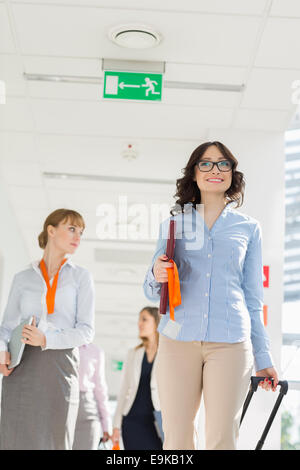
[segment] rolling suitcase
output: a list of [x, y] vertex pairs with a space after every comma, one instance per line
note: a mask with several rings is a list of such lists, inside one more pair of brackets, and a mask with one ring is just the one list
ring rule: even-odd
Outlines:
[[[269, 431], [280, 405], [283, 398], [287, 393], [288, 389], [288, 381], [279, 381], [278, 386], [280, 387], [280, 391], [278, 397], [272, 410], [269, 418], [261, 437], [257, 444], [255, 450], [261, 450], [264, 444], [267, 435]], [[243, 409], [241, 417], [240, 426], [244, 417], [253, 395], [257, 390], [258, 386], [260, 382], [265, 380], [265, 377], [257, 377], [251, 376], [251, 382], [249, 391], [243, 406]], [[273, 380], [271, 377], [269, 380]]]

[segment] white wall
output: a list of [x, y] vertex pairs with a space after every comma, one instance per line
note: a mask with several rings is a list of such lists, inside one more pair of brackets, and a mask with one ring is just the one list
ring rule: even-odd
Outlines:
[[12, 279], [15, 273], [20, 270], [29, 263], [29, 255], [23, 239], [20, 232], [16, 217], [12, 209], [9, 198], [6, 185], [0, 173], [0, 209], [1, 219], [0, 242], [0, 321], [1, 321]]
[[[206, 140], [218, 140], [224, 143], [232, 152], [239, 162], [238, 169], [244, 173], [246, 181], [244, 205], [238, 210], [255, 218], [261, 223], [263, 235], [263, 265], [270, 265], [270, 287], [264, 289], [264, 304], [268, 306], [268, 321], [267, 330], [271, 343], [271, 349], [277, 370], [280, 375], [281, 361], [281, 321], [283, 298], [283, 270], [284, 248], [285, 204], [284, 133], [212, 130], [208, 135]], [[239, 449], [254, 449], [260, 437], [277, 396], [277, 392], [266, 392], [262, 390], [258, 390], [252, 399], [240, 431]], [[280, 449], [280, 411], [277, 416], [265, 442], [264, 449]], [[203, 403], [199, 411], [200, 447], [203, 448], [204, 438], [203, 430], [204, 418]]]
[[[6, 185], [0, 173], [0, 209], [1, 219], [0, 242], [0, 322], [1, 322], [10, 287], [14, 274], [24, 267], [29, 261], [29, 256], [20, 232], [15, 215], [12, 210]], [[1, 400], [1, 390], [2, 376], [0, 373], [0, 402]], [[0, 162], [0, 169], [1, 167], [1, 160]]]

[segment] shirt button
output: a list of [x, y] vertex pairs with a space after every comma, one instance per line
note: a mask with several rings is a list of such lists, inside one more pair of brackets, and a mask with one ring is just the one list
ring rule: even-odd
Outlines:
[[208, 315], [206, 314], [204, 314], [204, 318], [207, 318]]
[[208, 296], [208, 293], [205, 293], [205, 296]]
[[211, 256], [211, 254], [208, 254], [208, 258], [212, 257]]
[[211, 237], [208, 237], [208, 240], [211, 240]]
[[209, 277], [210, 275], [210, 273], [207, 273], [206, 276]]

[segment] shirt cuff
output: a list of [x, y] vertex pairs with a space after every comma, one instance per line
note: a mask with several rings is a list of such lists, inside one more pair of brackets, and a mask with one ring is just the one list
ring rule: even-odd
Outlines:
[[102, 431], [104, 432], [108, 432], [108, 434], [112, 435], [112, 425], [111, 421], [103, 420], [101, 423], [102, 427]]
[[56, 349], [53, 347], [54, 345], [53, 343], [51, 348], [51, 332], [49, 331], [45, 331], [44, 333], [46, 340], [46, 344], [45, 348], [41, 347], [42, 351], [44, 351], [48, 349]]
[[8, 343], [7, 343], [3, 340], [1, 340], [0, 343], [0, 351], [7, 352], [8, 352]]
[[8, 364], [7, 360], [8, 356], [9, 353], [6, 351], [2, 350], [1, 352], [0, 350], [0, 365]]
[[255, 368], [256, 372], [260, 371], [260, 370], [272, 367], [274, 367], [273, 361], [271, 353], [267, 352], [263, 352], [265, 353], [259, 353], [255, 355], [254, 360], [255, 364]]
[[118, 413], [118, 415], [114, 417], [112, 426], [114, 430], [114, 428], [116, 428], [121, 429], [122, 425], [122, 423], [123, 415], [121, 414], [119, 415]]

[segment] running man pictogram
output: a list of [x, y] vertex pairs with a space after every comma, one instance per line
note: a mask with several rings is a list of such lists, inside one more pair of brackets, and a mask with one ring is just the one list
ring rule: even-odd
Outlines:
[[159, 84], [154, 80], [152, 80], [148, 77], [145, 77], [145, 82], [147, 83], [140, 85], [143, 87], [147, 87], [149, 88], [144, 91], [146, 91], [146, 95], [147, 97], [150, 91], [151, 93], [152, 94], [160, 94], [160, 92], [155, 92], [155, 89], [154, 84], [157, 85]]

